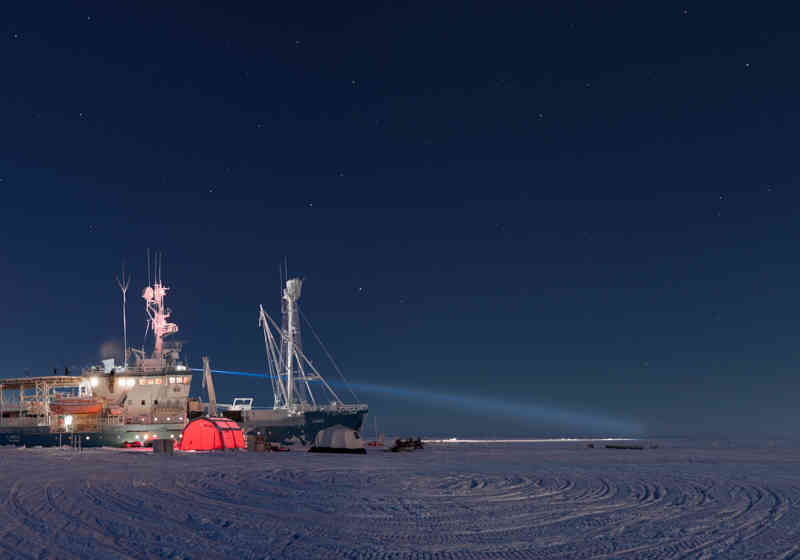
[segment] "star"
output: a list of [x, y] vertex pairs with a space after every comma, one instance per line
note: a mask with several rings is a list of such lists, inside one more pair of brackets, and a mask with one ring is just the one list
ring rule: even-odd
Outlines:
[[751, 63], [745, 63], [745, 69], [749, 69], [751, 65], [749, 64]]
[[357, 84], [356, 80], [352, 79], [354, 80], [351, 80], [351, 84], [352, 86], [356, 86]]

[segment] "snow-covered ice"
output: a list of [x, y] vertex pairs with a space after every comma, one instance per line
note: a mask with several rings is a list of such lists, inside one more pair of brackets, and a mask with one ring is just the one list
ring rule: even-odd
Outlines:
[[658, 449], [612, 450], [599, 443], [591, 450], [584, 443], [442, 444], [411, 453], [370, 452], [366, 456], [290, 453], [183, 454], [174, 457], [106, 449], [87, 450], [79, 454], [70, 450], [0, 448], [0, 477], [2, 484], [0, 555], [5, 558], [473, 558], [800, 558], [800, 446], [683, 442], [659, 442]]

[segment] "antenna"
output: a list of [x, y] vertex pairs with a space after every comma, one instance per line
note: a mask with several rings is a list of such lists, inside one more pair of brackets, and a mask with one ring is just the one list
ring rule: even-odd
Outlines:
[[123, 303], [123, 326], [124, 348], [124, 352], [123, 363], [125, 368], [127, 369], [128, 361], [127, 336], [126, 313], [126, 293], [130, 283], [130, 276], [125, 276], [125, 265], [123, 260], [121, 276], [117, 276], [117, 283], [121, 290]]
[[[146, 287], [142, 294], [145, 301], [145, 310], [148, 317], [145, 334], [146, 338], [148, 330], [152, 330], [155, 340], [153, 358], [160, 360], [164, 358], [163, 347], [163, 338], [178, 331], [178, 326], [167, 321], [171, 313], [170, 309], [164, 306], [164, 299], [169, 289], [163, 283], [163, 252], [156, 251], [152, 262], [153, 282]], [[150, 264], [149, 253], [148, 249], [148, 269]]]

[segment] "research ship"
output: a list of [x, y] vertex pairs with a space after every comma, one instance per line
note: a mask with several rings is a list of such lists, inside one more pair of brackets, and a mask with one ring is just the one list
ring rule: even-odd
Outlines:
[[[274, 401], [271, 408], [256, 408], [252, 406], [253, 398], [236, 398], [232, 405], [222, 406], [222, 414], [240, 423], [248, 435], [264, 436], [267, 441], [287, 443], [298, 441], [302, 443], [310, 443], [321, 429], [337, 425], [359, 430], [368, 411], [368, 405], [363, 403], [345, 403], [322, 375], [304, 351], [301, 334], [301, 317], [307, 320], [300, 310], [298, 301], [301, 295], [302, 279], [292, 278], [286, 280], [281, 299], [282, 321], [280, 327], [259, 305], [259, 325], [263, 330], [267, 366], [266, 377], [270, 378]], [[327, 355], [333, 368], [342, 374], [318, 337], [317, 341]]]
[[[230, 405], [217, 405], [208, 358], [203, 358], [203, 370], [192, 369], [180, 359], [180, 342], [169, 342], [164, 339], [178, 332], [178, 326], [168, 320], [172, 312], [163, 303], [169, 289], [163, 282], [157, 265], [154, 279], [143, 291], [147, 320], [147, 330], [153, 332], [154, 346], [149, 356], [144, 349], [128, 348], [125, 312], [128, 282], [120, 283], [123, 299], [124, 360], [119, 366], [112, 357], [82, 370], [80, 375], [59, 375], [0, 379], [0, 445], [51, 446], [66, 445], [128, 447], [150, 446], [155, 439], [180, 439], [185, 424], [194, 417], [221, 414], [239, 422], [248, 434], [265, 437], [269, 441], [285, 443], [312, 441], [319, 430], [338, 424], [359, 430], [368, 411], [367, 404], [345, 404], [321, 375], [302, 348], [298, 301], [303, 282], [296, 278], [287, 280], [282, 299], [283, 324], [280, 328], [260, 306], [259, 313], [267, 354], [267, 376], [271, 381], [275, 406], [268, 408], [253, 407], [254, 398], [238, 398]], [[208, 390], [209, 402], [189, 397], [193, 371], [204, 371], [203, 384]]]
[[0, 379], [0, 445], [50, 446], [71, 444], [85, 447], [108, 446], [148, 446], [156, 438], [180, 439], [187, 416], [197, 414], [203, 404], [189, 399], [192, 371], [180, 359], [180, 343], [163, 340], [178, 331], [178, 326], [168, 321], [171, 311], [163, 304], [168, 288], [162, 283], [158, 266], [154, 282], [146, 287], [143, 292], [148, 320], [148, 330], [153, 330], [154, 348], [149, 357], [143, 349], [128, 349], [127, 344], [125, 313], [127, 282], [120, 284], [123, 297], [123, 323], [125, 331], [124, 364], [117, 365], [114, 359], [104, 359], [102, 365], [87, 367], [78, 375], [59, 375]]

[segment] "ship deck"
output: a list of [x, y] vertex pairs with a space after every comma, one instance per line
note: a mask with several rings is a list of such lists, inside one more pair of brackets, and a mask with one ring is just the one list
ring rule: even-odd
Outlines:
[[30, 389], [34, 388], [38, 385], [48, 385], [52, 387], [73, 387], [78, 385], [83, 379], [79, 376], [58, 376], [53, 375], [49, 376], [26, 377], [18, 378], [0, 378], [0, 390], [11, 390]]

